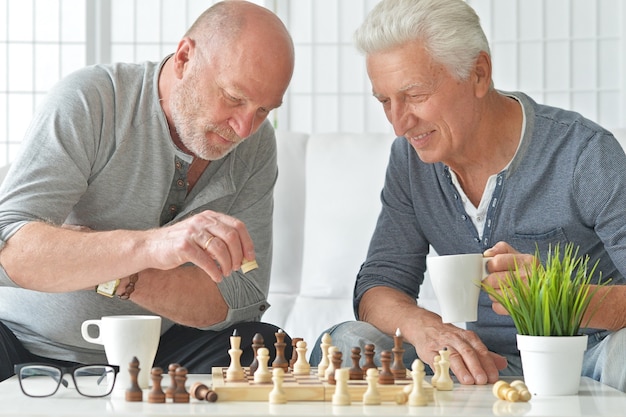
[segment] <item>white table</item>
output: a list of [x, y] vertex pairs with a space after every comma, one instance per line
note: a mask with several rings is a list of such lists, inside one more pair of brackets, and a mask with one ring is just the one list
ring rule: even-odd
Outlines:
[[[455, 385], [454, 390], [449, 392], [435, 392], [435, 402], [424, 407], [413, 407], [388, 403], [376, 406], [364, 406], [359, 401], [349, 406], [335, 406], [327, 402], [293, 402], [281, 405], [272, 405], [266, 402], [224, 402], [208, 403], [192, 399], [190, 403], [173, 403], [159, 404], [126, 402], [123, 396], [116, 395], [104, 398], [84, 398], [73, 390], [60, 387], [55, 396], [44, 398], [30, 398], [22, 395], [16, 376], [0, 383], [0, 415], [25, 416], [99, 416], [178, 415], [237, 416], [241, 417], [254, 416], [428, 416], [599, 416], [618, 416], [626, 414], [626, 394], [587, 378], [582, 378], [579, 395], [560, 397], [534, 397], [527, 403], [511, 403], [495, 399], [491, 392], [491, 386], [471, 386]], [[197, 380], [210, 384], [211, 375], [189, 375], [188, 386]]]

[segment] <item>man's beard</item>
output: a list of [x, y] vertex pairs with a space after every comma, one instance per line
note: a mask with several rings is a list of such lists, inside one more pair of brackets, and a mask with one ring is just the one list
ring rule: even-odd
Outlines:
[[[197, 81], [197, 74], [195, 70], [188, 79], [182, 82], [179, 88], [173, 90], [170, 97], [169, 105], [174, 126], [179, 137], [184, 146], [196, 156], [202, 159], [211, 161], [222, 158], [235, 148], [242, 140], [235, 132], [228, 128], [223, 128], [214, 124], [209, 122], [200, 130], [194, 122], [195, 118], [194, 115], [194, 109], [202, 109], [203, 105], [198, 93], [196, 79]], [[210, 131], [216, 134], [231, 142], [230, 144], [213, 145], [207, 135]]]

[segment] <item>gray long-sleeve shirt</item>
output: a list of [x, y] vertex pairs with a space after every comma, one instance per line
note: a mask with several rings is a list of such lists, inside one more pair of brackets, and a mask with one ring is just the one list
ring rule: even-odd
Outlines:
[[[449, 168], [442, 163], [428, 164], [421, 161], [406, 139], [398, 138], [393, 144], [384, 187], [381, 194], [382, 208], [366, 259], [357, 277], [354, 295], [354, 306], [357, 317], [359, 301], [368, 289], [378, 286], [389, 286], [417, 298], [426, 267], [425, 258], [431, 245], [439, 255], [462, 253], [480, 253], [499, 241], [505, 241], [523, 253], [534, 253], [537, 246], [544, 260], [550, 244], [570, 241], [580, 246], [580, 254], [589, 254], [591, 266], [599, 259], [598, 269], [604, 278], [611, 277], [614, 284], [624, 284], [626, 269], [626, 157], [619, 143], [609, 132], [576, 113], [537, 104], [524, 94], [512, 93], [523, 105], [526, 116], [525, 132], [521, 147], [507, 169], [498, 174], [483, 231], [478, 231], [465, 211], [460, 197], [450, 177]], [[467, 328], [476, 332], [491, 351], [517, 354], [514, 325], [510, 317], [496, 315], [486, 294], [481, 292], [478, 321], [467, 324]]]
[[[186, 188], [186, 177], [191, 158], [173, 144], [166, 119], [159, 103], [158, 78], [162, 63], [126, 64], [88, 67], [71, 74], [50, 91], [46, 100], [38, 110], [24, 140], [22, 152], [13, 163], [0, 190], [0, 248], [24, 223], [36, 221], [87, 226], [96, 230], [132, 229], [144, 230], [175, 222], [206, 209], [229, 214], [245, 222], [254, 242], [259, 269], [244, 275], [238, 272], [220, 282], [219, 287], [229, 307], [228, 318], [210, 329], [221, 329], [237, 321], [258, 320], [269, 305], [266, 300], [269, 284], [272, 232], [273, 188], [277, 174], [275, 133], [268, 122], [225, 157], [211, 163], [188, 195]], [[0, 320], [11, 329], [31, 352], [43, 356], [81, 362], [101, 362], [105, 360], [102, 347], [85, 342], [79, 333], [83, 320], [118, 314], [147, 314], [145, 310], [131, 302], [106, 298], [90, 290], [67, 293], [43, 293], [19, 288], [0, 267]], [[174, 323], [164, 319], [163, 332]]]

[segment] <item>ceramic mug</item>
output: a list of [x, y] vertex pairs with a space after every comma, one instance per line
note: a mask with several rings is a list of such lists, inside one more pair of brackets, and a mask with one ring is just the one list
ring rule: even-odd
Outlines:
[[442, 321], [448, 323], [473, 322], [477, 320], [478, 302], [481, 286], [481, 282], [488, 274], [486, 270], [486, 262], [492, 258], [484, 257], [479, 253], [474, 254], [462, 254], [427, 257], [427, 268], [435, 294], [440, 306]]
[[[138, 383], [141, 388], [148, 388], [150, 373], [159, 344], [161, 329], [161, 317], [146, 315], [122, 315], [118, 316], [105, 316], [98, 320], [87, 320], [81, 324], [81, 332], [84, 339], [91, 343], [103, 345], [109, 364], [121, 366], [113, 391], [125, 391], [130, 385], [129, 364], [135, 356], [139, 362], [140, 371], [138, 375]], [[99, 331], [97, 337], [92, 337], [89, 332], [90, 327], [97, 327]]]

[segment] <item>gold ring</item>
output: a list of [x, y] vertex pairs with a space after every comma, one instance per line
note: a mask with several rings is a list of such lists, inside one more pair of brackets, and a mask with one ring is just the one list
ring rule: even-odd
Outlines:
[[204, 245], [204, 249], [205, 251], [207, 250], [209, 245], [211, 242], [215, 237], [215, 236], [211, 235], [213, 236], [210, 236]]

